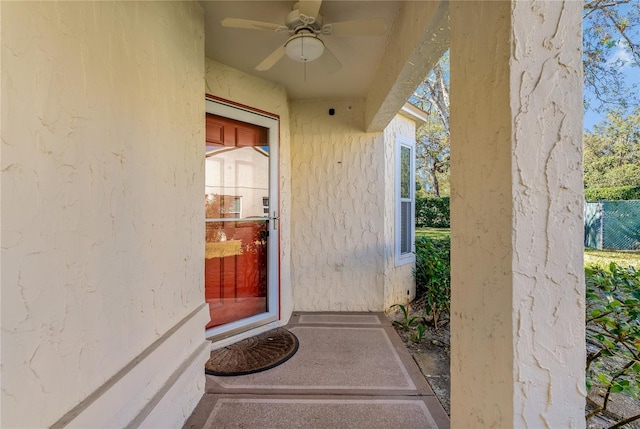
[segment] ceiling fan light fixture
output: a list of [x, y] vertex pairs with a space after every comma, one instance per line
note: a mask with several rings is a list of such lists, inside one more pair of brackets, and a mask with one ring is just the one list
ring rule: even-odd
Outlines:
[[287, 56], [294, 61], [299, 62], [308, 62], [313, 61], [321, 56], [324, 51], [324, 42], [314, 34], [308, 33], [299, 33], [291, 38], [286, 44], [285, 47]]

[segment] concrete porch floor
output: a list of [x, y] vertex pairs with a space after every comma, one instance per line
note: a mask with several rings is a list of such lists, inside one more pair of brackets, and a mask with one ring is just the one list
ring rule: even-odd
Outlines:
[[234, 377], [207, 376], [205, 394], [184, 426], [185, 429], [242, 428], [388, 428], [392, 427], [413, 428], [449, 428], [449, 419], [416, 364], [386, 317], [381, 313], [315, 313], [295, 312], [286, 328], [298, 337], [300, 345], [296, 354], [282, 365], [260, 373]]

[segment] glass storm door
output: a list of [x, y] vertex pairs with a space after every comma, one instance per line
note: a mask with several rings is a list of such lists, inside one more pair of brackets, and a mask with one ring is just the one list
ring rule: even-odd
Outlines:
[[272, 290], [277, 281], [273, 281], [272, 271], [274, 250], [270, 243], [275, 231], [277, 216], [270, 203], [275, 200], [271, 194], [271, 164], [270, 128], [207, 112], [206, 123], [205, 193], [206, 238], [205, 243], [205, 297], [210, 309], [211, 320], [206, 328], [208, 336], [215, 335], [215, 331], [225, 332], [274, 320], [277, 299]]

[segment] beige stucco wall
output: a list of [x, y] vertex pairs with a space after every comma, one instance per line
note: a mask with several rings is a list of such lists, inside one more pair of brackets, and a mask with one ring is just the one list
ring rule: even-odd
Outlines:
[[280, 211], [279, 216], [280, 266], [281, 270], [280, 275], [281, 311], [282, 321], [286, 323], [293, 310], [291, 272], [291, 240], [290, 236], [291, 222], [291, 176], [290, 153], [290, 116], [287, 95], [283, 88], [273, 83], [244, 73], [210, 59], [205, 58], [205, 69], [206, 93], [256, 109], [279, 115], [280, 127], [279, 167], [280, 183]]
[[552, 428], [584, 427], [585, 365], [583, 240], [582, 129], [581, 2], [568, 1], [516, 2], [451, 2], [451, 146], [452, 304], [451, 327], [452, 427], [521, 427]]
[[[323, 100], [319, 101], [296, 101], [291, 103], [292, 219], [292, 270], [295, 310], [367, 311], [381, 311], [384, 303], [383, 259], [384, 255], [384, 158], [383, 133], [363, 133], [364, 105], [360, 100]], [[335, 108], [335, 116], [329, 116], [329, 108]]]
[[381, 131], [386, 127], [411, 96], [416, 88], [439, 59], [449, 49], [449, 33], [448, 16], [449, 0], [432, 0], [430, 1], [409, 1], [397, 2], [399, 8], [397, 16], [387, 40], [387, 48], [377, 68], [376, 74], [366, 97], [367, 101], [365, 120], [365, 128], [369, 131]]
[[414, 263], [405, 263], [396, 267], [395, 250], [396, 233], [395, 229], [396, 205], [396, 189], [398, 185], [396, 181], [396, 152], [397, 136], [401, 135], [415, 141], [416, 125], [414, 120], [398, 113], [384, 131], [384, 165], [385, 173], [384, 196], [385, 200], [384, 205], [385, 218], [384, 227], [385, 242], [384, 267], [384, 307], [387, 311], [393, 304], [405, 304], [415, 299], [415, 280], [413, 274]]
[[[121, 392], [122, 418], [105, 413], [92, 420], [94, 425], [125, 425], [146, 403], [204, 341], [204, 320], [198, 308], [204, 302], [203, 277], [204, 222], [202, 201], [204, 140], [204, 68], [203, 15], [198, 3], [92, 2], [3, 2], [1, 19], [2, 63], [1, 224], [2, 350], [2, 427], [41, 427], [51, 425], [120, 370], [129, 387]], [[130, 380], [125, 366], [153, 342], [165, 338], [177, 341], [159, 366]], [[172, 411], [187, 415], [202, 393], [204, 377], [191, 371], [166, 414], [169, 424], [181, 424]], [[170, 330], [183, 320], [182, 330], [180, 339], [172, 338]]]
[[[288, 101], [284, 88], [206, 58], [206, 93], [280, 116], [280, 196], [281, 314], [285, 322], [293, 310], [365, 310], [380, 311], [394, 303], [398, 296], [406, 297], [407, 285], [414, 294], [410, 264], [395, 269], [393, 260], [394, 182], [395, 134], [399, 132], [412, 138], [416, 133], [413, 120], [398, 116], [384, 133], [363, 133], [364, 103], [360, 100]], [[329, 107], [336, 110], [334, 117], [328, 114]]]

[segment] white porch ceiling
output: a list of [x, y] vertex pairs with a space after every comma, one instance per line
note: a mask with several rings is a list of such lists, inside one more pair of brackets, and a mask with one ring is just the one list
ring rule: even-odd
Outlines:
[[268, 71], [255, 71], [256, 65], [287, 40], [288, 33], [222, 27], [220, 21], [226, 17], [239, 18], [286, 25], [285, 19], [296, 1], [232, 1], [204, 0], [200, 2], [205, 12], [205, 53], [207, 57], [234, 68], [283, 86], [291, 100], [330, 98], [361, 98], [367, 100], [367, 128], [378, 129], [398, 111], [433, 64], [448, 47], [448, 5], [446, 1], [433, 0], [409, 1], [323, 0], [320, 11], [324, 23], [376, 18], [384, 18], [387, 29], [381, 36], [322, 37], [327, 47], [343, 65], [336, 73], [325, 73], [321, 64], [323, 57], [306, 65], [292, 61], [286, 56]]

